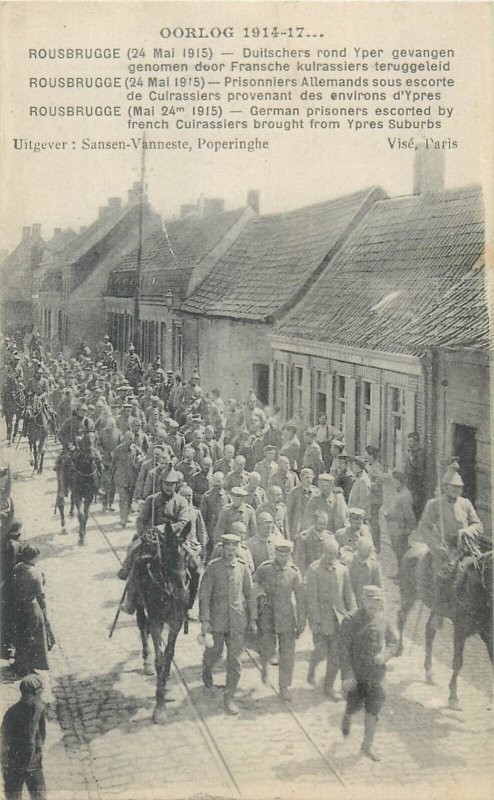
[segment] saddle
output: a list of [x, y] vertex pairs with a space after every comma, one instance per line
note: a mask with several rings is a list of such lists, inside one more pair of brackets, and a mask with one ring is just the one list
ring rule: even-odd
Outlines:
[[462, 589], [466, 574], [472, 563], [471, 555], [464, 552], [446, 562], [434, 574], [431, 555], [428, 548], [425, 544], [416, 544], [410, 549], [417, 559], [416, 576], [417, 597], [427, 606], [432, 609], [439, 615], [451, 619], [455, 616], [458, 602]]

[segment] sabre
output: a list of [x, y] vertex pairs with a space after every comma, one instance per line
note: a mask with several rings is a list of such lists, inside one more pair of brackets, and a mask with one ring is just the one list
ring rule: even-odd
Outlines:
[[128, 580], [127, 581], [123, 593], [121, 597], [115, 617], [109, 633], [109, 638], [112, 638], [113, 633], [117, 624], [118, 619], [120, 615], [122, 606], [126, 596], [128, 588]]

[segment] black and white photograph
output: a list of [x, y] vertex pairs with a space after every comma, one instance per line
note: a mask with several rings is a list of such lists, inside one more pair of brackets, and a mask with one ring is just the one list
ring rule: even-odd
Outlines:
[[5, 800], [397, 800], [414, 797], [485, 800], [494, 777], [491, 377], [494, 161], [492, 5], [480, 2], [127, 2], [8, 2], [0, 7], [0, 283], [1, 759]]

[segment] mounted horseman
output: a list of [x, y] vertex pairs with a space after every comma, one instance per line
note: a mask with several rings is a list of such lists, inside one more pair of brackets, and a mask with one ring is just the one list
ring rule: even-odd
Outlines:
[[109, 335], [106, 334], [103, 338], [103, 340], [98, 346], [98, 360], [102, 362], [102, 364], [113, 371], [116, 371], [116, 362], [115, 360], [113, 344], [111, 343]]
[[485, 644], [492, 663], [493, 656], [492, 581], [492, 541], [485, 538], [482, 523], [471, 501], [462, 496], [463, 482], [458, 472], [450, 468], [443, 477], [441, 494], [427, 502], [419, 526], [419, 532], [425, 544], [418, 544], [406, 551], [400, 566], [401, 607], [399, 612], [400, 652], [402, 651], [402, 637], [406, 618], [417, 596], [432, 609], [426, 627], [425, 658], [424, 664], [427, 682], [433, 685], [432, 668], [432, 648], [436, 632], [445, 616], [452, 620], [454, 628], [453, 674], [450, 683], [450, 707], [458, 708], [457, 678], [462, 666], [465, 640], [478, 632]]
[[12, 439], [16, 437], [19, 423], [24, 415], [25, 408], [24, 374], [20, 362], [20, 358], [17, 353], [12, 356], [6, 372], [5, 384], [2, 388], [2, 408], [6, 421], [8, 446]]
[[134, 345], [130, 344], [123, 363], [123, 372], [126, 379], [135, 390], [142, 381], [143, 372], [143, 368], [141, 360], [139, 356], [135, 351]]
[[[141, 634], [145, 672], [150, 673], [148, 639], [151, 634], [155, 652], [155, 665], [157, 680], [155, 722], [159, 717], [159, 712], [162, 708], [177, 637], [183, 625], [187, 623], [187, 614], [194, 602], [200, 563], [200, 545], [188, 539], [191, 526], [190, 514], [187, 501], [175, 492], [179, 474], [172, 468], [161, 476], [161, 490], [146, 499], [137, 519], [137, 533], [132, 542], [125, 562], [118, 574], [121, 579], [128, 579], [124, 610], [132, 615], [137, 610], [137, 622]], [[166, 646], [163, 650], [162, 633], [165, 622], [169, 628]]]

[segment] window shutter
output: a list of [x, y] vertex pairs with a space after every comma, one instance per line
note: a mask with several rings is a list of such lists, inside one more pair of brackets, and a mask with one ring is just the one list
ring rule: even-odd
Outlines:
[[351, 454], [355, 452], [355, 435], [356, 421], [355, 417], [356, 407], [356, 380], [353, 378], [346, 378], [346, 424], [345, 439], [347, 452]]
[[381, 386], [378, 384], [371, 383], [371, 410], [370, 414], [371, 418], [371, 435], [372, 445], [378, 447], [380, 450], [381, 444]]

